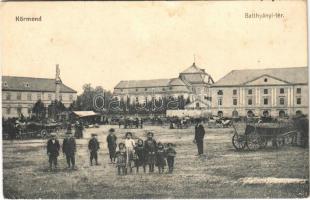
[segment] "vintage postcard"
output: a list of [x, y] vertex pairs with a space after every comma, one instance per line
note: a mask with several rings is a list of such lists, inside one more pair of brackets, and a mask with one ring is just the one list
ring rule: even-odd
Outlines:
[[307, 198], [309, 194], [309, 175], [308, 122], [309, 106], [307, 28], [307, 0], [275, 1], [264, 1], [124, 2], [2, 2], [0, 8], [0, 56], [2, 89], [1, 93], [2, 131], [2, 154], [3, 198], [14, 199], [196, 199], [221, 198]]

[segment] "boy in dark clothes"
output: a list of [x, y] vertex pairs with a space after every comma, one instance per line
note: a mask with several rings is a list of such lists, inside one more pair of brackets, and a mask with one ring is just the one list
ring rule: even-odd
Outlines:
[[174, 164], [174, 159], [176, 155], [176, 152], [174, 148], [173, 149], [173, 144], [171, 143], [169, 143], [167, 144], [168, 148], [166, 150], [167, 161], [169, 170], [169, 173], [172, 173], [173, 172]]
[[49, 157], [49, 167], [51, 171], [52, 169], [52, 168], [53, 163], [56, 170], [57, 168], [57, 158], [59, 155], [60, 145], [58, 139], [57, 141], [56, 136], [55, 134], [51, 134], [52, 138], [48, 140], [47, 145], [47, 153]]
[[107, 141], [109, 152], [110, 159], [111, 163], [115, 163], [115, 154], [117, 145], [116, 140], [117, 142], [117, 138], [115, 134], [114, 133], [115, 131], [112, 127], [109, 131], [109, 135], [107, 137]]
[[164, 147], [162, 143], [158, 143], [157, 148], [158, 146], [156, 154], [156, 166], [158, 167], [159, 173], [159, 174], [163, 173], [164, 169], [164, 166], [166, 166], [166, 153], [164, 149]]
[[156, 153], [156, 142], [153, 138], [153, 133], [151, 132], [150, 131], [147, 135], [147, 140], [144, 142], [145, 146], [145, 150], [147, 161], [148, 166], [149, 164], [149, 172], [154, 172], [155, 161]]
[[125, 175], [126, 173], [126, 168], [127, 154], [126, 150], [125, 145], [124, 143], [120, 143], [119, 146], [119, 151], [117, 151], [115, 155], [116, 155], [116, 166], [118, 170], [118, 175]]
[[67, 132], [66, 134], [66, 138], [63, 141], [63, 152], [66, 156], [67, 163], [69, 168], [75, 169], [75, 159], [76, 147], [76, 143], [75, 139], [71, 133]]
[[97, 152], [100, 148], [99, 141], [98, 143], [97, 137], [96, 139], [97, 134], [91, 134], [92, 137], [89, 142], [88, 147], [88, 148], [90, 152], [90, 163], [91, 167], [93, 165], [92, 162], [94, 158], [95, 160], [96, 165], [98, 165], [98, 157]]
[[146, 160], [145, 151], [144, 147], [143, 140], [139, 139], [137, 144], [135, 148], [136, 159], [135, 160], [136, 171], [138, 174], [139, 170], [139, 167], [142, 166], [143, 166], [143, 170], [145, 174], [146, 170]]

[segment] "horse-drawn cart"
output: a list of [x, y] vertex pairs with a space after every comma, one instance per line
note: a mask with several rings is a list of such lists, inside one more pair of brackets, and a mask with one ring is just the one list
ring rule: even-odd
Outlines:
[[236, 150], [242, 150], [246, 148], [249, 150], [257, 150], [263, 148], [267, 146], [268, 141], [271, 141], [273, 147], [278, 147], [282, 146], [286, 144], [294, 144], [296, 140], [297, 135], [297, 131], [295, 128], [293, 123], [288, 121], [282, 122], [264, 123], [260, 121], [256, 122], [245, 122], [233, 123], [234, 133], [232, 139], [232, 143]]
[[49, 136], [51, 132], [59, 132], [61, 129], [61, 124], [59, 123], [51, 123], [33, 122], [29, 122], [27, 123], [22, 123], [18, 124], [17, 129], [18, 131], [16, 137], [20, 139], [33, 138], [44, 138]]

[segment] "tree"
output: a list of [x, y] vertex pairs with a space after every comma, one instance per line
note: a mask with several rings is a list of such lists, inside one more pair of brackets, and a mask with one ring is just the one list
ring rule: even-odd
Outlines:
[[50, 105], [48, 107], [48, 116], [54, 118], [55, 120], [57, 119], [57, 115], [67, 110], [63, 103], [61, 101], [55, 100], [53, 101], [52, 101]]
[[40, 120], [44, 118], [46, 113], [45, 107], [43, 102], [39, 99], [34, 105], [32, 109], [32, 112], [35, 114], [36, 118]]
[[76, 110], [85, 111], [92, 110], [97, 112], [101, 112], [106, 111], [114, 113], [117, 110], [110, 109], [109, 106], [114, 101], [112, 93], [110, 91], [106, 91], [102, 86], [97, 86], [94, 88], [89, 84], [84, 84], [83, 86], [83, 90], [82, 94], [78, 95], [76, 101], [72, 102], [69, 108], [70, 111], [78, 111]]

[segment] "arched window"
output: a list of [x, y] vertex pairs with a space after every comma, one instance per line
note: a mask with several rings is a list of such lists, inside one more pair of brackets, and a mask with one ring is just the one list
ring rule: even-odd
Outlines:
[[263, 112], [263, 116], [269, 116], [269, 111], [268, 110], [264, 110]]
[[279, 116], [280, 118], [284, 118], [285, 116], [285, 111], [281, 110], [279, 112]]
[[254, 115], [254, 114], [252, 110], [248, 110], [250, 111], [247, 111], [247, 116], [249, 117], [253, 117]]
[[239, 114], [238, 116], [238, 111], [237, 110], [233, 110], [232, 113], [232, 117], [234, 118], [238, 118]]

